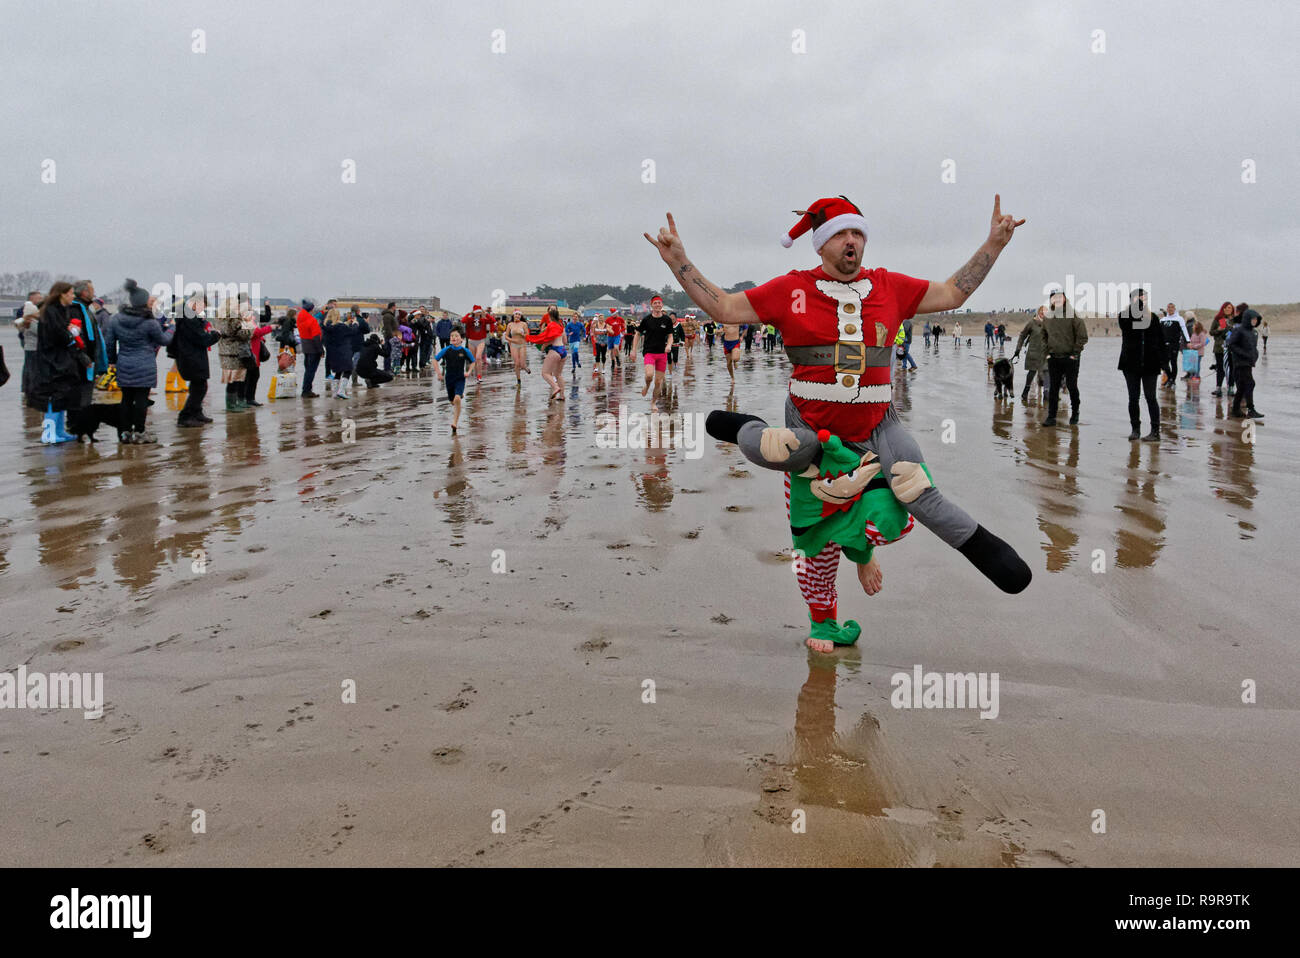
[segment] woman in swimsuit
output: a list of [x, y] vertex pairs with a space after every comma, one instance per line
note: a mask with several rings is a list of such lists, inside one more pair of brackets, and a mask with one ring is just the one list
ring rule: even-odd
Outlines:
[[531, 373], [527, 360], [527, 344], [528, 326], [520, 311], [516, 310], [505, 331], [506, 339], [510, 352], [516, 377], [517, 385], [521, 384], [520, 372]]
[[606, 362], [606, 354], [608, 346], [608, 329], [603, 316], [597, 316], [590, 327], [590, 337], [593, 343], [594, 356], [593, 375], [597, 375], [603, 369]]
[[538, 333], [527, 337], [528, 341], [536, 345], [543, 351], [544, 357], [541, 375], [552, 389], [550, 400], [563, 399], [563, 392], [559, 378], [567, 352], [563, 344], [564, 330], [555, 307], [549, 307], [546, 319]]

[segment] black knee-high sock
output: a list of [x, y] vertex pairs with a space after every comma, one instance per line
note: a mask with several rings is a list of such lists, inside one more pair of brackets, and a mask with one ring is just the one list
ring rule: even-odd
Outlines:
[[976, 530], [958, 550], [980, 571], [1004, 592], [1016, 594], [1024, 590], [1030, 583], [1032, 574], [1028, 566], [1010, 545], [988, 531], [981, 525], [977, 525]]

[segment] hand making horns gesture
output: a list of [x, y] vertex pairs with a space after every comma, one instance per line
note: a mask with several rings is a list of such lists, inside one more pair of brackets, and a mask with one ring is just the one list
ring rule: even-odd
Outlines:
[[663, 261], [671, 267], [675, 267], [685, 260], [684, 248], [676, 227], [673, 215], [669, 212], [667, 216], [668, 227], [660, 229], [657, 238], [651, 237], [649, 233], [643, 233], [646, 239], [656, 247]]
[[995, 199], [990, 229], [989, 240], [999, 247], [1004, 247], [1011, 241], [1015, 228], [1026, 223], [1025, 219], [1016, 220], [1009, 214], [1002, 214], [1000, 206], [1000, 194], [995, 194]]

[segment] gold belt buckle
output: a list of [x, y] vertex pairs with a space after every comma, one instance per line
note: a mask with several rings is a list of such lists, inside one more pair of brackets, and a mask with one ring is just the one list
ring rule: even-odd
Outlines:
[[[833, 352], [833, 363], [836, 373], [860, 376], [865, 374], [867, 370], [867, 359], [865, 349], [865, 343], [850, 341], [836, 341]], [[845, 357], [844, 353], [846, 349], [856, 350], [856, 356]]]

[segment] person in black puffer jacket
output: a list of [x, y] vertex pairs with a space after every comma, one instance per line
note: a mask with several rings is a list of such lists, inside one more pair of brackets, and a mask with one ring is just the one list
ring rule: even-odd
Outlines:
[[[1264, 418], [1256, 409], [1253, 402], [1255, 383], [1253, 375], [1253, 368], [1258, 360], [1257, 328], [1262, 318], [1257, 311], [1247, 308], [1240, 316], [1227, 341], [1227, 350], [1230, 355], [1232, 373], [1236, 383], [1236, 392], [1231, 412], [1231, 417], [1259, 419]], [[1242, 413], [1243, 402], [1247, 411]]]
[[1118, 322], [1122, 337], [1118, 368], [1124, 374], [1128, 391], [1128, 409], [1131, 426], [1130, 440], [1138, 440], [1140, 432], [1139, 388], [1145, 397], [1151, 425], [1150, 433], [1142, 438], [1148, 441], [1160, 441], [1160, 412], [1156, 392], [1156, 381], [1163, 367], [1166, 346], [1162, 326], [1150, 312], [1145, 290], [1137, 289], [1132, 292], [1129, 307], [1118, 315]]
[[220, 333], [212, 328], [205, 316], [206, 300], [200, 292], [197, 297], [185, 303], [177, 318], [170, 351], [175, 358], [178, 373], [189, 385], [186, 401], [179, 413], [177, 425], [181, 427], [198, 427], [213, 420], [204, 414], [202, 404], [208, 388], [210, 369], [208, 348], [219, 343]]

